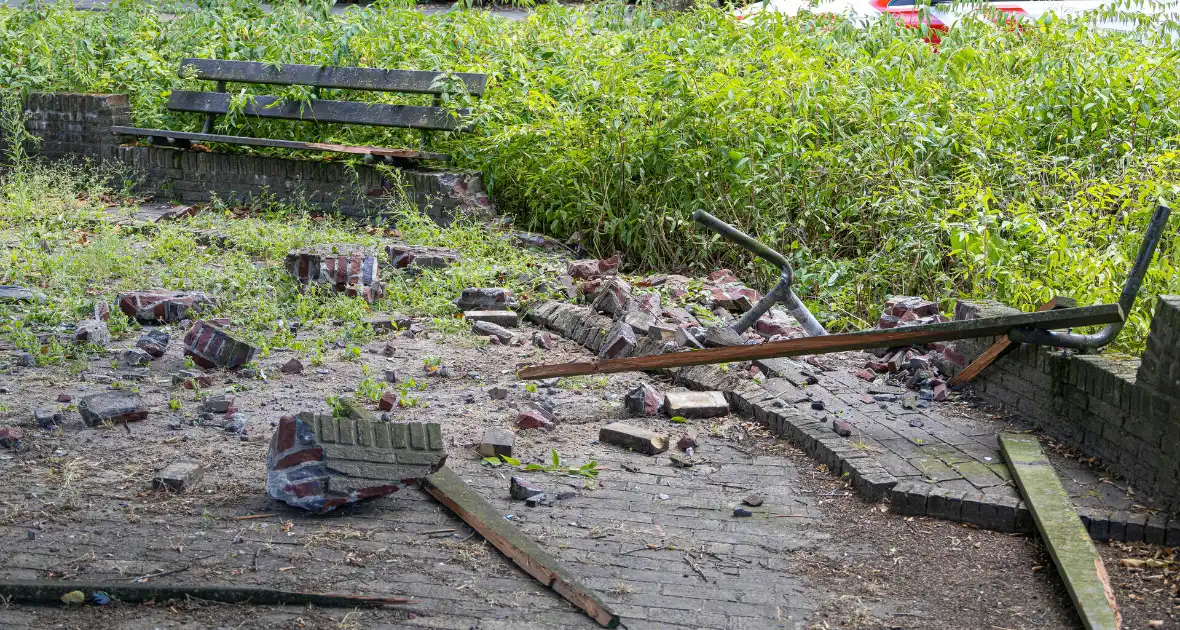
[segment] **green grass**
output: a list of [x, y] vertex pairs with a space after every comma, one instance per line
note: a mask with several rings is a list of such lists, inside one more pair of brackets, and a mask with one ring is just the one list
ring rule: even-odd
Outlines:
[[[1014, 31], [970, 19], [946, 34], [936, 52], [914, 32], [883, 20], [860, 30], [828, 19], [767, 19], [742, 24], [716, 8], [669, 16], [638, 9], [627, 20], [617, 3], [575, 9], [546, 4], [521, 23], [470, 10], [428, 17], [389, 1], [331, 16], [322, 2], [284, 3], [267, 15], [253, 2], [229, 0], [169, 19], [143, 1], [120, 2], [106, 13], [72, 11], [65, 4], [25, 11], [0, 9], [0, 83], [25, 89], [129, 93], [137, 125], [197, 129], [198, 118], [165, 111], [168, 91], [210, 87], [175, 74], [185, 56], [487, 72], [490, 90], [481, 101], [450, 94], [446, 103], [474, 107], [475, 134], [439, 134], [435, 148], [453, 153], [460, 165], [483, 169], [495, 201], [523, 227], [578, 241], [596, 253], [624, 250], [630, 268], [706, 270], [725, 264], [766, 288], [774, 271], [690, 223], [691, 211], [704, 208], [782, 250], [797, 268], [798, 290], [830, 328], [858, 328], [871, 322], [887, 294], [922, 294], [950, 304], [955, 297], [992, 297], [1029, 310], [1058, 293], [1088, 304], [1115, 300], [1152, 208], [1180, 193], [1180, 59], [1173, 41], [1150, 30], [1128, 34], [1103, 31], [1081, 21], [1046, 20]], [[413, 146], [417, 138], [404, 131], [249, 121], [231, 115], [219, 131], [359, 144]], [[1180, 292], [1175, 217], [1118, 347], [1141, 348], [1155, 294]], [[245, 246], [265, 251], [269, 237], [254, 245], [249, 221], [236, 230]], [[320, 310], [355, 308], [329, 300], [315, 302]], [[292, 89], [287, 96], [307, 99], [306, 90]], [[394, 301], [409, 298], [394, 286]]]

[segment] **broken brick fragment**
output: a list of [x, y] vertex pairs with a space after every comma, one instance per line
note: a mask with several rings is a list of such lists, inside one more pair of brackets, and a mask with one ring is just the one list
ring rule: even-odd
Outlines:
[[443, 268], [459, 261], [459, 253], [453, 249], [442, 247], [417, 246], [398, 243], [387, 245], [386, 251], [389, 256], [390, 263], [394, 269], [403, 269], [408, 267], [431, 268]]
[[233, 369], [241, 366], [252, 360], [257, 352], [257, 348], [250, 344], [235, 339], [226, 332], [207, 322], [197, 321], [184, 337], [185, 355], [191, 357], [196, 364], [204, 368], [214, 368]]
[[622, 317], [627, 311], [628, 305], [632, 300], [632, 291], [630, 285], [620, 278], [614, 277], [605, 283], [598, 292], [591, 306], [595, 311], [609, 315], [615, 318]]
[[98, 426], [104, 422], [123, 423], [144, 420], [148, 414], [147, 408], [142, 405], [139, 395], [129, 391], [115, 390], [108, 392], [94, 394], [82, 397], [78, 406], [78, 410], [84, 422], [91, 427]]
[[516, 339], [516, 335], [502, 326], [493, 323], [485, 320], [480, 320], [473, 323], [472, 330], [476, 335], [491, 337], [502, 344], [507, 345]]
[[19, 448], [21, 440], [23, 439], [23, 431], [18, 427], [4, 427], [0, 429], [0, 447], [14, 449]]
[[342, 293], [350, 297], [360, 297], [369, 303], [383, 296], [384, 290], [379, 278], [379, 265], [377, 257], [363, 251], [352, 250], [345, 253], [340, 250], [342, 246], [333, 246], [330, 251], [323, 251], [319, 248], [308, 250], [294, 251], [288, 254], [285, 263], [288, 273], [299, 283], [302, 291], [312, 284], [327, 286], [337, 293]]
[[630, 356], [637, 343], [637, 339], [631, 326], [623, 321], [617, 321], [611, 328], [602, 344], [599, 353], [599, 358], [614, 359]]
[[153, 358], [159, 358], [165, 354], [170, 341], [170, 335], [166, 332], [162, 330], [150, 330], [142, 335], [136, 342], [136, 347], [144, 351]]
[[630, 413], [637, 416], [646, 415], [653, 415], [658, 412], [662, 403], [662, 397], [659, 391], [647, 383], [641, 383], [629, 392], [625, 397], [625, 406]]
[[524, 410], [518, 413], [517, 422], [518, 429], [537, 429], [552, 430], [554, 427], [554, 423], [542, 413], [537, 410]]
[[126, 315], [135, 319], [144, 324], [159, 323], [175, 323], [194, 317], [202, 311], [210, 309], [216, 305], [215, 299], [203, 293], [159, 290], [130, 291], [117, 296], [118, 308]]
[[511, 290], [495, 287], [470, 287], [463, 289], [459, 298], [452, 302], [460, 311], [482, 311], [507, 310], [518, 304]]
[[617, 253], [613, 256], [605, 259], [591, 259], [570, 261], [567, 268], [567, 275], [577, 280], [591, 280], [602, 276], [616, 273], [621, 263], [621, 254]]
[[271, 441], [268, 454], [267, 490], [270, 496], [295, 507], [318, 513], [326, 513], [340, 506], [390, 494], [419, 483], [421, 478], [440, 469], [448, 456], [443, 450], [441, 429], [437, 423], [389, 423], [303, 412], [297, 416], [283, 416]]
[[76, 342], [81, 343], [88, 343], [100, 346], [105, 346], [111, 342], [111, 335], [106, 325], [103, 321], [95, 319], [87, 319], [79, 321], [76, 327], [74, 337]]

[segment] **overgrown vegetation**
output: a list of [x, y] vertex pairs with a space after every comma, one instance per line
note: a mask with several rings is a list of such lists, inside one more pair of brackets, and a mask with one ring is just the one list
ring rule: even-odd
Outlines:
[[[0, 84], [32, 89], [130, 93], [137, 125], [196, 129], [197, 118], [168, 114], [163, 105], [171, 88], [207, 89], [175, 74], [183, 56], [487, 72], [492, 76], [487, 96], [478, 102], [455, 94], [447, 102], [473, 106], [477, 133], [437, 139], [436, 147], [453, 153], [461, 164], [483, 169], [498, 204], [528, 228], [575, 239], [599, 254], [621, 249], [634, 267], [705, 269], [722, 263], [769, 282], [772, 271], [690, 223], [691, 211], [704, 208], [784, 251], [795, 264], [800, 288], [820, 318], [836, 327], [862, 327], [888, 294], [915, 293], [948, 300], [960, 296], [992, 297], [1029, 309], [1058, 292], [1085, 304], [1115, 300], [1153, 206], [1180, 193], [1180, 57], [1171, 38], [1154, 30], [1119, 34], [1076, 21], [1053, 20], [1003, 30], [985, 20], [965, 20], [944, 36], [937, 50], [887, 19], [859, 28], [825, 18], [737, 20], [714, 8], [672, 16], [604, 4], [582, 9], [545, 5], [523, 22], [510, 22], [479, 12], [460, 11], [428, 17], [390, 1], [332, 16], [326, 2], [282, 3], [271, 14], [244, 0], [209, 2], [172, 20], [142, 1], [117, 1], [109, 13], [77, 12], [62, 5], [20, 11], [0, 10]], [[224, 132], [409, 147], [416, 140], [407, 132], [252, 121], [230, 116], [221, 124]], [[1180, 291], [1175, 217], [1120, 346], [1131, 350], [1141, 345], [1154, 294]], [[230, 228], [251, 254], [273, 257], [307, 222], [256, 239], [257, 223]], [[212, 271], [189, 266], [177, 281], [213, 283]], [[317, 308], [346, 310], [355, 304], [325, 300]]]

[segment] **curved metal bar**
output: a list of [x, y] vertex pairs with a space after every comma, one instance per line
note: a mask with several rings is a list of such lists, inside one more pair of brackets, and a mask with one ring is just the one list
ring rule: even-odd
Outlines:
[[732, 327], [733, 332], [741, 333], [753, 325], [775, 303], [782, 302], [789, 312], [800, 324], [808, 336], [823, 336], [828, 334], [826, 330], [814, 317], [792, 290], [793, 270], [784, 256], [752, 237], [702, 210], [695, 210], [692, 216], [693, 219], [766, 261], [780, 269], [780, 281]]
[[1160, 204], [1149, 223], [1135, 261], [1120, 296], [1119, 303], [1125, 317], [1122, 322], [1107, 325], [1097, 333], [1089, 334], [1081, 334], [1033, 329], [1017, 329], [1010, 331], [1008, 337], [1013, 342], [1083, 350], [1100, 348], [1112, 342], [1125, 325], [1125, 318], [1129, 316], [1136, 299], [1146, 272], [1151, 262], [1171, 212], [1170, 206]]

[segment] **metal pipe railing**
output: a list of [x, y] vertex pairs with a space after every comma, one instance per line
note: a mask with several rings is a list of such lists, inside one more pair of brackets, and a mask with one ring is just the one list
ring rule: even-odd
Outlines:
[[776, 303], [782, 302], [787, 310], [800, 324], [808, 336], [823, 336], [828, 334], [826, 330], [814, 317], [792, 290], [793, 271], [786, 258], [776, 251], [745, 233], [702, 210], [697, 210], [692, 214], [693, 219], [760, 258], [780, 269], [780, 281], [732, 327], [733, 331], [740, 334], [751, 326]]
[[1124, 321], [1105, 326], [1098, 333], [1088, 334], [1078, 334], [1067, 332], [1058, 332], [1036, 329], [1016, 329], [1009, 332], [1009, 339], [1014, 342], [1082, 350], [1091, 350], [1100, 348], [1112, 342], [1124, 326], [1134, 304], [1146, 273], [1151, 262], [1171, 213], [1169, 205], [1161, 204], [1157, 208], [1149, 223], [1135, 261], [1121, 293], [1119, 303], [1124, 315]]

